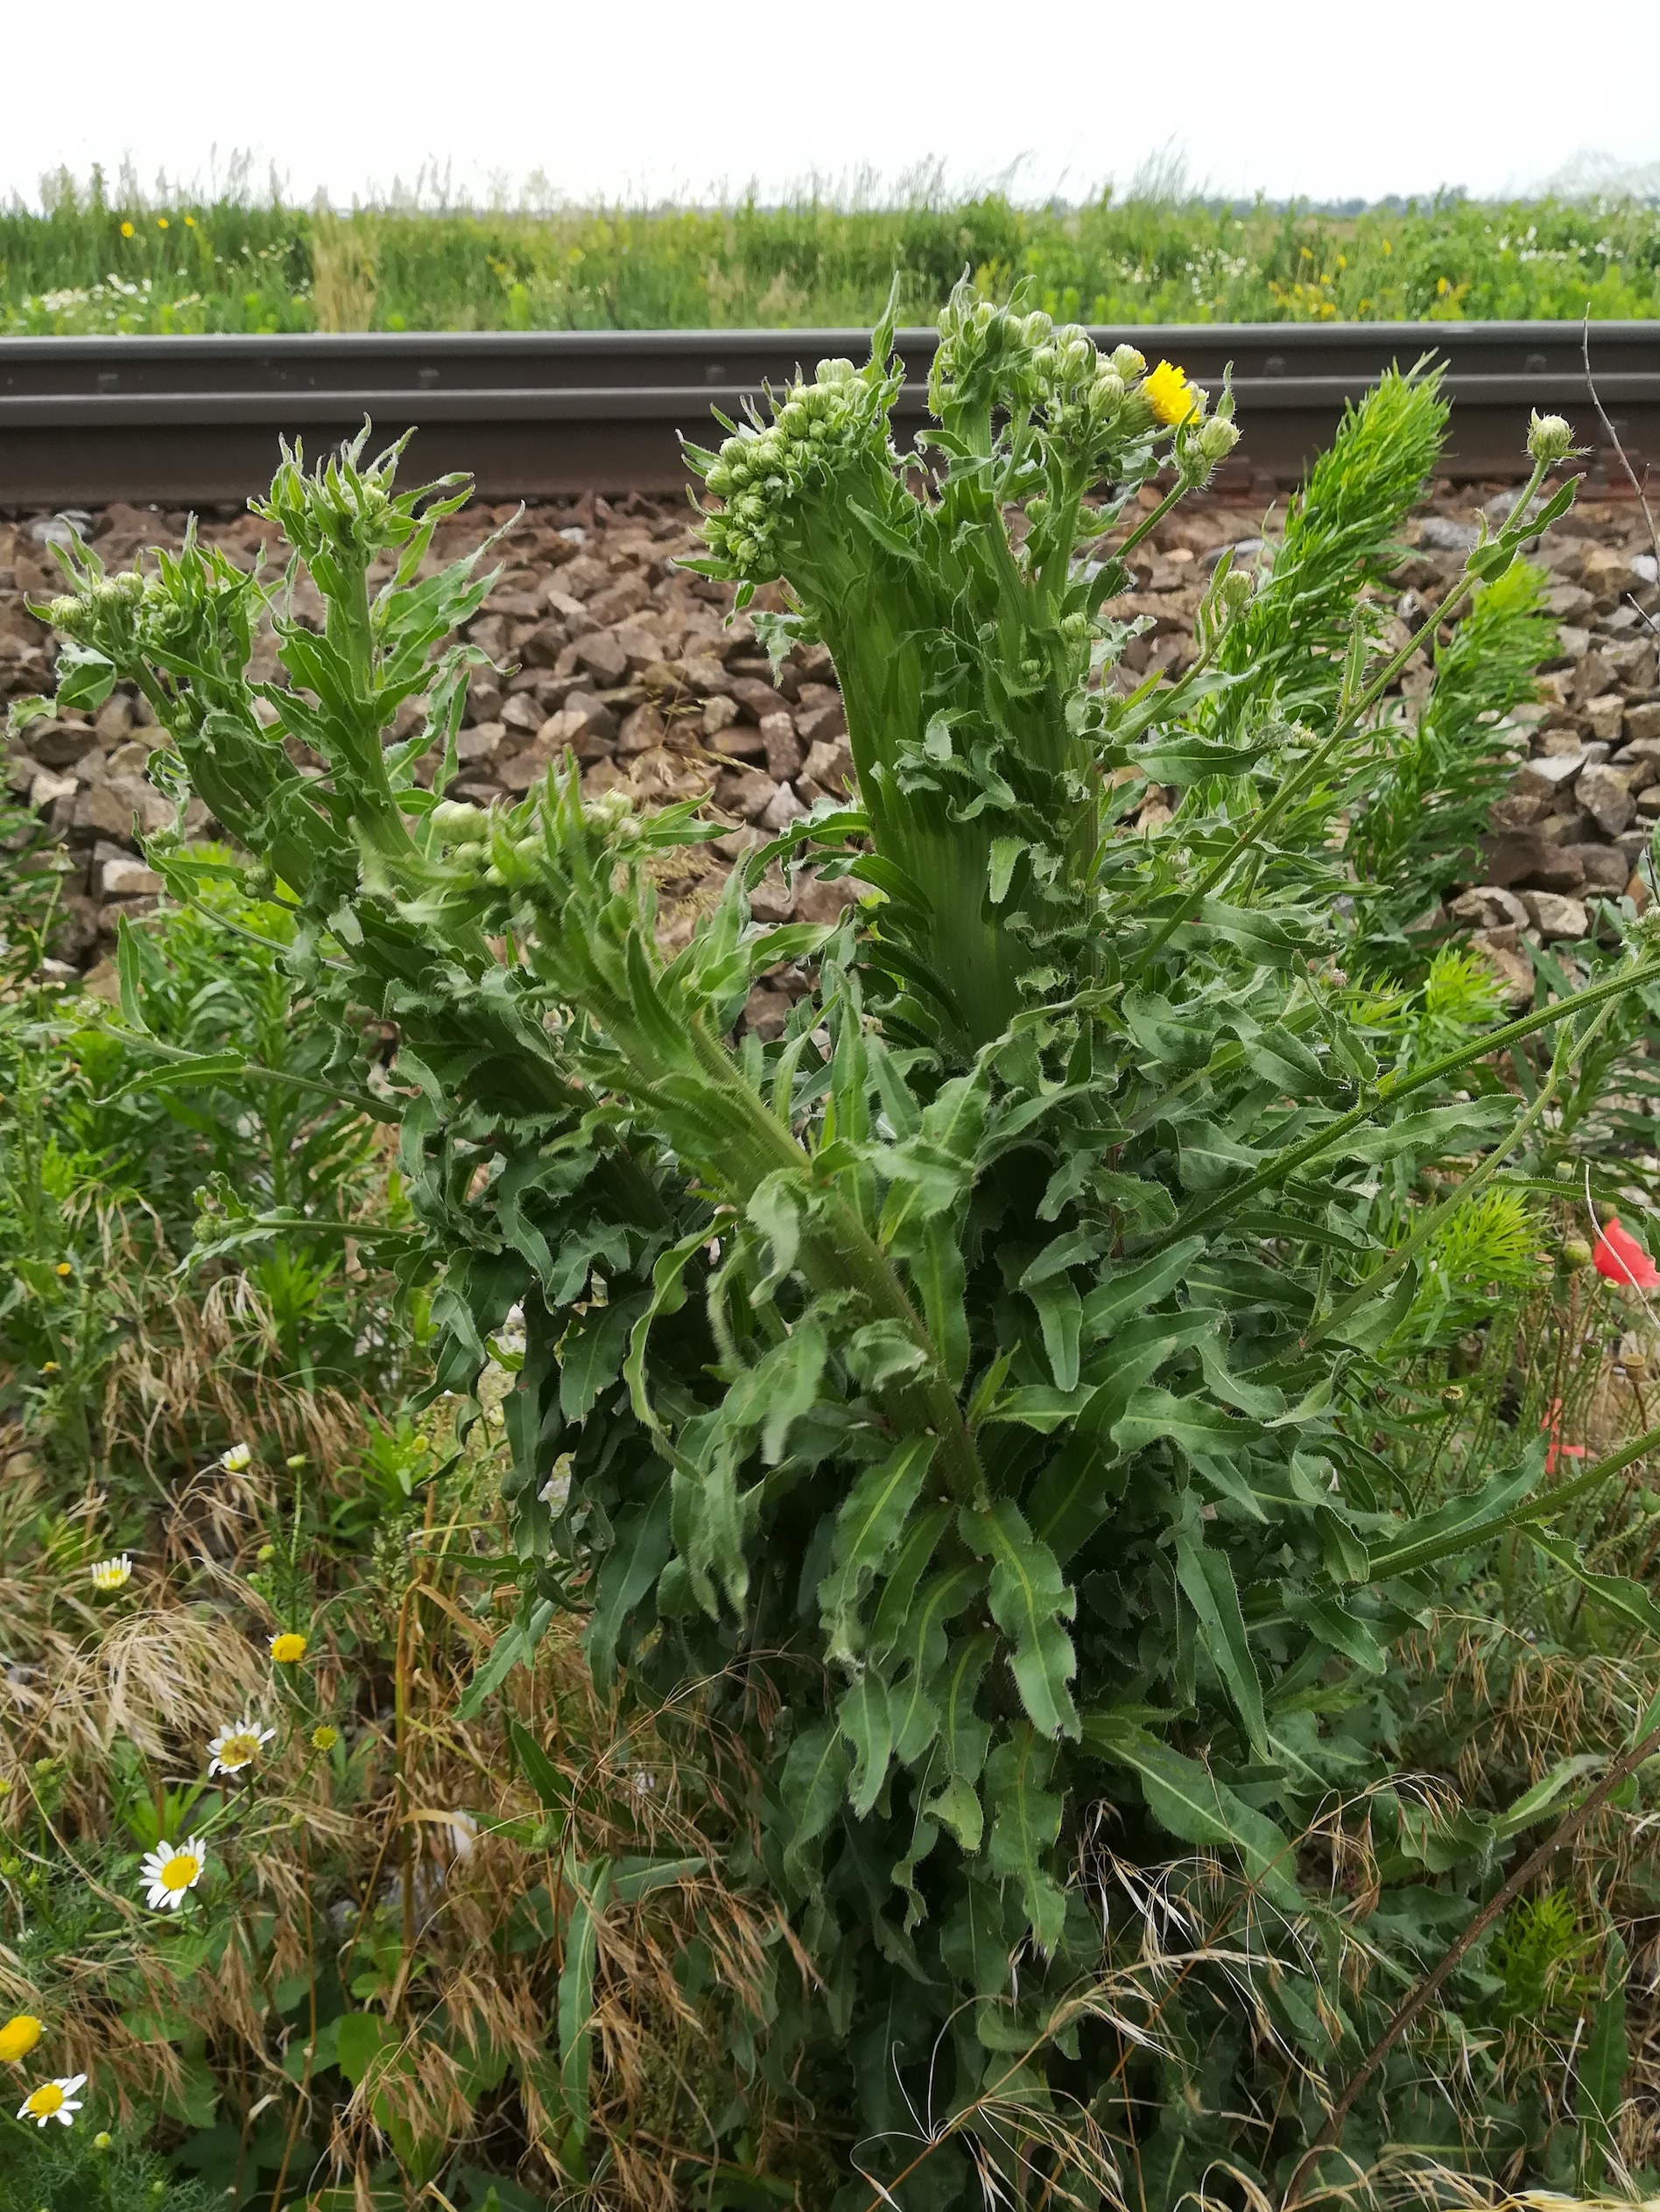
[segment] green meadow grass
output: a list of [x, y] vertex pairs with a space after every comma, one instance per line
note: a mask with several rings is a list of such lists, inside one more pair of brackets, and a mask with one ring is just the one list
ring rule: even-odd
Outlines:
[[905, 320], [928, 322], [965, 267], [995, 297], [1025, 283], [1035, 303], [1060, 317], [1099, 322], [1649, 317], [1660, 311], [1660, 208], [1634, 201], [1550, 200], [1490, 205], [1450, 197], [1338, 216], [1291, 207], [1246, 211], [1185, 198], [1109, 196], [1079, 208], [1022, 208], [995, 193], [958, 202], [927, 194], [898, 206], [846, 207], [809, 197], [776, 207], [564, 208], [538, 213], [368, 207], [342, 217], [233, 195], [210, 202], [109, 195], [96, 174], [89, 190], [62, 181], [40, 209], [0, 208], [0, 331], [15, 334], [303, 331], [315, 328], [451, 329], [870, 325], [899, 270]]

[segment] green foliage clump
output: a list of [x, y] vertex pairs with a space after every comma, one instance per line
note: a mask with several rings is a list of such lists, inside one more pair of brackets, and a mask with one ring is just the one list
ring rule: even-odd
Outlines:
[[[1175, 2205], [1222, 2156], [1263, 2190], [1284, 2184], [1320, 2122], [1319, 2081], [1363, 2053], [1438, 1922], [1424, 1880], [1460, 1869], [1459, 1909], [1561, 1785], [1450, 1812], [1396, 1787], [1389, 1654], [1494, 1539], [1556, 1515], [1578, 1489], [1537, 1493], [1544, 1442], [1520, 1438], [1439, 1506], [1398, 1481], [1375, 1440], [1400, 1329], [1436, 1275], [1517, 1281], [1528, 1216], [1500, 1171], [1536, 1163], [1547, 1111], [1602, 1022], [1660, 966], [1643, 934], [1586, 990], [1496, 1031], [1474, 975], [1444, 965], [1420, 1001], [1348, 980], [1326, 831], [1399, 666], [1357, 598], [1433, 454], [1441, 408], [1431, 383], [1396, 377], [1350, 421], [1271, 578], [1215, 572], [1190, 671], [1126, 694], [1106, 682], [1126, 635], [1101, 612], [1123, 571], [1083, 557], [1166, 460], [1176, 483], [1118, 558], [1232, 443], [1228, 409], [1043, 315], [994, 308], [964, 285], [944, 315], [925, 478], [892, 445], [889, 323], [863, 369], [831, 362], [707, 455], [708, 574], [786, 588], [770, 646], [825, 639], [841, 671], [862, 804], [824, 808], [747, 859], [683, 948], [658, 949], [652, 883], [675, 850], [721, 832], [683, 806], [643, 818], [561, 767], [517, 806], [486, 812], [445, 798], [473, 650], [454, 641], [489, 587], [476, 558], [425, 574], [433, 531], [465, 488], [395, 488], [396, 449], [365, 464], [361, 439], [312, 474], [287, 456], [259, 509], [322, 594], [321, 631], [272, 607], [286, 685], [248, 678], [260, 582], [193, 542], [148, 576], [108, 578], [85, 556], [54, 612], [78, 695], [139, 685], [187, 780], [290, 909], [286, 963], [334, 1037], [315, 1081], [400, 1124], [402, 1172], [439, 1282], [436, 1389], [473, 1394], [502, 1331], [523, 1331], [504, 1419], [522, 1604], [468, 1700], [482, 1703], [564, 1608], [581, 1611], [592, 1675], [661, 1715], [686, 1697], [742, 1752], [728, 1873], [774, 1902], [793, 1938], [768, 1979], [757, 2084], [850, 2145], [836, 2206], [962, 2207], [1040, 2177], [1106, 2190], [1133, 2149], [1144, 2203]], [[1386, 1901], [1367, 1927], [1368, 1972], [1308, 1840], [1359, 1795]], [[747, 893], [771, 860], [810, 858], [862, 892], [839, 925], [760, 925]], [[801, 958], [817, 973], [775, 1043], [736, 1029], [755, 979]], [[590, 2045], [577, 1979], [560, 2054], [579, 2181]], [[1473, 1068], [1551, 1029], [1558, 1043], [1524, 1108]], [[1475, 550], [1446, 617], [1516, 565], [1520, 522]], [[1160, 833], [1125, 826], [1150, 783], [1185, 794]], [[390, 1100], [369, 1089], [368, 1038], [397, 1029]], [[1368, 2153], [1389, 2123], [1375, 2102], [1347, 2140]], [[1428, 1207], [1410, 1195], [1443, 1162], [1454, 1187]], [[408, 699], [426, 718], [403, 745], [383, 735]], [[521, 1724], [512, 1740], [533, 1780], [545, 1747]]]
[[1656, 210], [1642, 200], [1550, 199], [1489, 205], [1449, 194], [1338, 216], [1294, 204], [1242, 207], [1143, 184], [1078, 206], [1021, 207], [996, 191], [957, 200], [932, 179], [893, 202], [843, 206], [815, 195], [712, 207], [355, 207], [349, 215], [292, 207], [249, 192], [244, 166], [219, 198], [141, 190], [135, 177], [53, 179], [43, 210], [0, 209], [0, 332], [30, 334], [295, 330], [871, 327], [898, 271], [904, 318], [933, 323], [966, 268], [985, 297], [1007, 299], [1017, 284], [1053, 317], [1100, 323], [1632, 318], [1656, 313]]

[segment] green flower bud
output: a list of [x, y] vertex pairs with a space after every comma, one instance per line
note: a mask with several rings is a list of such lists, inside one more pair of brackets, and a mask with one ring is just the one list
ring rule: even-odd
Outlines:
[[1143, 375], [1146, 368], [1145, 356], [1129, 344], [1122, 344], [1116, 348], [1109, 357], [1110, 365], [1114, 372], [1127, 384]]
[[1592, 1264], [1593, 1253], [1591, 1245], [1583, 1237], [1565, 1239], [1559, 1249], [1563, 1266], [1571, 1272], [1579, 1271]]
[[433, 809], [429, 820], [436, 833], [447, 843], [465, 844], [482, 842], [489, 833], [489, 818], [483, 810], [467, 803], [442, 801]]
[[1229, 619], [1241, 612], [1255, 595], [1255, 580], [1250, 572], [1231, 568], [1216, 586], [1216, 597]]
[[1536, 410], [1531, 412], [1527, 443], [1528, 451], [1533, 460], [1550, 466], [1563, 460], [1572, 451], [1572, 431], [1567, 420], [1558, 415], [1541, 416]]
[[1206, 460], [1213, 466], [1229, 454], [1239, 441], [1240, 432], [1232, 421], [1219, 416], [1202, 423], [1194, 433], [1192, 441]]

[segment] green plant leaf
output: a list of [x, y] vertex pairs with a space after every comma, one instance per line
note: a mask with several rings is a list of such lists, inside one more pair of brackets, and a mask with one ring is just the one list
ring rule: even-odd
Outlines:
[[978, 1555], [990, 1559], [989, 1603], [994, 1619], [1013, 1644], [1009, 1662], [1024, 1710], [1043, 1736], [1077, 1735], [1079, 1723], [1068, 1685], [1077, 1665], [1072, 1642], [1061, 1623], [1073, 1618], [1077, 1597], [1065, 1580], [1052, 1552], [1032, 1535], [1014, 1502], [1003, 1499], [983, 1513], [965, 1508], [958, 1517], [963, 1539]]

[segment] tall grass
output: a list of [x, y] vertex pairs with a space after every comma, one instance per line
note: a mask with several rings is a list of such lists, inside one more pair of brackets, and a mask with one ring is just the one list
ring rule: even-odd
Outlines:
[[1550, 198], [1491, 205], [1450, 196], [1348, 214], [1204, 201], [1157, 181], [1075, 207], [1022, 207], [997, 191], [957, 199], [927, 179], [891, 204], [841, 203], [812, 191], [780, 206], [660, 207], [543, 205], [516, 209], [398, 204], [335, 214], [257, 198], [241, 172], [214, 199], [166, 187], [145, 193], [129, 171], [113, 184], [97, 169], [84, 186], [65, 175], [49, 184], [40, 206], [0, 208], [0, 333], [25, 334], [265, 332], [363, 327], [389, 330], [872, 325], [897, 270], [904, 320], [930, 322], [965, 266], [986, 292], [1002, 297], [1023, 279], [1051, 313], [1096, 322], [1651, 317], [1660, 312], [1660, 209], [1635, 200]]

